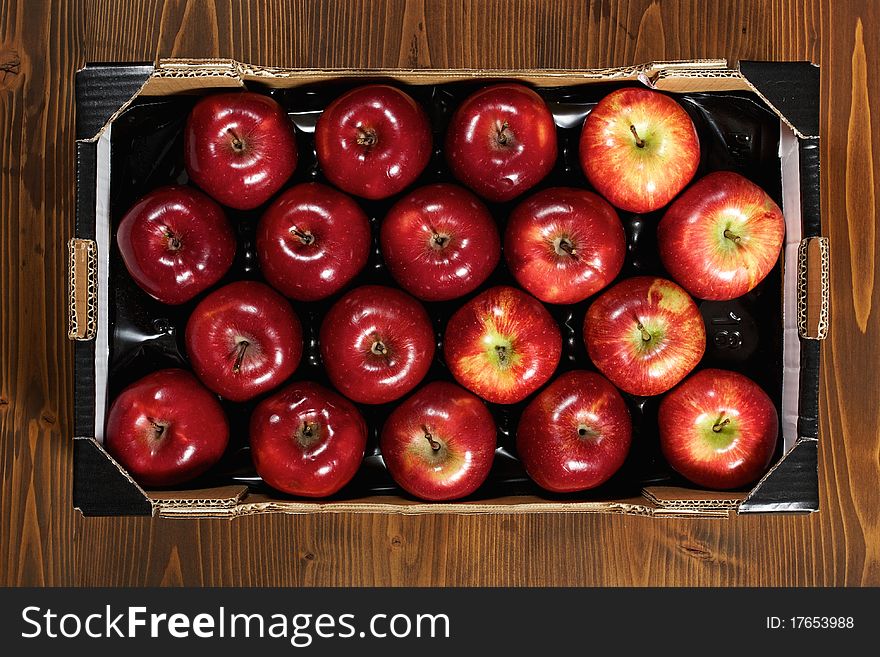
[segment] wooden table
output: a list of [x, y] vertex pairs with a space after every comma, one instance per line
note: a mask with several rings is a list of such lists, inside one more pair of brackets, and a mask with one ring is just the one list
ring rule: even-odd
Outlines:
[[[873, 127], [880, 131], [879, 3], [815, 1], [717, 2], [543, 2], [409, 1], [313, 2], [101, 1], [39, 3], [32, 0], [0, 0], [0, 291], [0, 346], [0, 585], [696, 585], [880, 585], [880, 340], [867, 338], [880, 309], [880, 272], [876, 272], [878, 191]], [[73, 72], [87, 61], [144, 61], [166, 56], [229, 57], [263, 65], [333, 67], [605, 67], [665, 59], [806, 59], [822, 64], [822, 206], [825, 232], [832, 244], [832, 327], [822, 357], [820, 463], [821, 511], [808, 517], [739, 517], [724, 521], [581, 515], [467, 516], [283, 515], [200, 521], [133, 518], [84, 519], [71, 508], [72, 349], [65, 336], [65, 244], [72, 232], [74, 208]]]

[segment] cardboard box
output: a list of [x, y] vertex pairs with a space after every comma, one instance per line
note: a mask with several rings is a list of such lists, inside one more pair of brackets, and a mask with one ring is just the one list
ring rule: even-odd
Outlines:
[[[156, 515], [180, 517], [225, 517], [274, 511], [293, 513], [344, 512], [391, 513], [526, 513], [592, 512], [666, 516], [727, 517], [730, 512], [810, 512], [818, 509], [817, 472], [819, 349], [829, 327], [828, 242], [821, 234], [819, 191], [819, 70], [806, 62], [743, 62], [731, 69], [724, 60], [662, 62], [617, 69], [589, 70], [329, 70], [264, 68], [226, 60], [164, 60], [152, 65], [91, 64], [78, 72], [76, 81], [77, 189], [76, 234], [70, 242], [69, 337], [75, 341], [74, 504], [84, 515]], [[749, 491], [722, 493], [696, 490], [670, 481], [647, 482], [640, 490], [619, 498], [605, 490], [561, 498], [538, 493], [535, 488], [455, 503], [431, 504], [384, 492], [318, 502], [296, 500], [248, 485], [247, 476], [209, 487], [154, 491], [143, 490], [102, 447], [103, 423], [108, 403], [108, 362], [111, 345], [110, 298], [119, 283], [111, 278], [111, 201], [116, 190], [112, 186], [113, 128], [130, 108], [157, 100], [249, 86], [278, 91], [381, 80], [414, 87], [500, 80], [519, 80], [541, 89], [603, 89], [626, 84], [643, 85], [667, 92], [723, 100], [726, 95], [746, 96], [778, 118], [777, 152], [780, 198], [788, 225], [779, 271], [780, 365], [781, 447], [779, 457], [766, 475]]]

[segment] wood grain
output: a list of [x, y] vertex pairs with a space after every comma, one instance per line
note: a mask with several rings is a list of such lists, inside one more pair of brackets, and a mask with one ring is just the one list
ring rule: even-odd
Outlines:
[[[687, 585], [879, 585], [880, 577], [880, 386], [875, 385], [880, 346], [868, 336], [880, 305], [875, 281], [878, 149], [872, 147], [880, 103], [878, 3], [779, 0], [758, 2], [452, 1], [411, 0], [211, 2], [205, 0], [65, 1], [0, 0], [0, 310], [2, 314], [0, 383], [0, 585], [202, 585]], [[74, 201], [73, 138], [73, 72], [87, 61], [147, 61], [166, 56], [227, 56], [267, 66], [604, 67], [657, 59], [724, 57], [728, 59], [810, 59], [822, 64], [822, 212], [832, 247], [832, 327], [824, 347], [821, 395], [821, 511], [809, 517], [744, 517], [723, 521], [663, 520], [593, 515], [459, 516], [276, 515], [234, 520], [84, 519], [71, 509], [72, 351], [64, 336], [65, 241], [72, 233]]]

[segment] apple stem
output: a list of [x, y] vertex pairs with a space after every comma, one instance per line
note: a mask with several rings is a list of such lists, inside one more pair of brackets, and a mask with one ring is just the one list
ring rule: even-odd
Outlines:
[[357, 144], [364, 146], [372, 146], [376, 144], [378, 140], [375, 130], [368, 128], [357, 127]]
[[310, 232], [306, 231], [301, 231], [297, 226], [293, 226], [290, 230], [290, 232], [300, 239], [305, 245], [311, 245], [315, 240], [314, 236]]
[[375, 339], [371, 347], [371, 352], [376, 355], [387, 355], [388, 350], [385, 344], [379, 339]]
[[712, 428], [713, 432], [718, 433], [722, 431], [723, 427], [730, 423], [730, 418], [725, 418], [722, 414], [715, 423]]
[[240, 370], [246, 351], [249, 346], [249, 341], [243, 340], [238, 343], [237, 348], [238, 352], [236, 358], [233, 368], [233, 372], [237, 374]]
[[725, 229], [723, 233], [724, 237], [731, 240], [736, 243], [737, 243], [741, 240], [741, 236], [734, 233], [729, 229]]
[[156, 433], [156, 438], [161, 438], [166, 428], [163, 424], [159, 423], [154, 420], [150, 420], [151, 423]]
[[630, 129], [636, 141], [636, 146], [639, 148], [643, 148], [645, 145], [645, 141], [639, 136], [635, 126], [631, 124]]
[[577, 250], [569, 240], [563, 237], [559, 242], [558, 247], [567, 254], [575, 259], [577, 256]]
[[166, 229], [165, 234], [169, 241], [169, 247], [172, 251], [176, 251], [180, 249], [182, 245], [180, 240], [170, 229]]
[[645, 329], [642, 323], [639, 320], [637, 323], [637, 327], [641, 334], [642, 340], [645, 342], [650, 342], [652, 338], [650, 333]]
[[422, 425], [422, 429], [424, 433], [426, 439], [429, 443], [433, 451], [439, 451], [441, 448], [441, 444], [434, 439], [430, 431], [426, 425]]
[[509, 125], [507, 121], [504, 121], [497, 124], [496, 131], [497, 129], [497, 143], [502, 146], [505, 146], [512, 141], [513, 135], [509, 129]]
[[233, 149], [239, 152], [243, 150], [243, 143], [242, 141], [235, 131], [230, 128], [226, 131], [233, 137], [232, 143]]

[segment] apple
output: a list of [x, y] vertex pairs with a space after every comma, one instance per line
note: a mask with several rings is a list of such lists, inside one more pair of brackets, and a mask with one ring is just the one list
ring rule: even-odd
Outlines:
[[393, 410], [383, 426], [380, 439], [380, 448], [385, 465], [397, 484], [409, 493], [424, 500], [439, 501], [458, 499], [473, 493], [487, 478], [493, 462], [496, 445], [496, 430], [493, 417], [479, 398], [454, 384], [442, 381], [435, 381], [423, 387]]
[[637, 276], [622, 281], [604, 292], [589, 306], [584, 323], [584, 339], [589, 356], [598, 369], [619, 388], [634, 395], [651, 396], [667, 391], [681, 381], [700, 361], [705, 351], [706, 335], [704, 323], [698, 308], [686, 291], [672, 281], [657, 277]]
[[297, 163], [297, 151], [294, 127], [281, 106], [270, 97], [252, 92], [232, 92], [205, 96], [194, 106], [186, 122], [184, 141], [185, 166], [190, 179], [213, 198], [224, 205], [241, 210], [254, 209], [269, 200], [293, 174]]
[[391, 274], [402, 287], [415, 296], [426, 301], [442, 301], [456, 298], [473, 291], [492, 273], [500, 258], [500, 240], [494, 219], [477, 197], [459, 186], [448, 184], [436, 184], [419, 188], [407, 194], [393, 206], [382, 222], [380, 238], [381, 251]]
[[565, 493], [592, 489], [606, 482], [619, 470], [628, 455], [632, 436], [632, 425], [630, 415], [622, 396], [612, 384], [600, 374], [586, 371], [569, 371], [557, 378], [532, 400], [522, 414], [516, 433], [517, 452], [529, 476], [541, 487], [552, 492]]
[[105, 446], [135, 480], [144, 486], [171, 486], [186, 482], [202, 474], [219, 461], [227, 446], [229, 433], [228, 422], [216, 397], [200, 384], [192, 374], [182, 369], [164, 369], [152, 373], [127, 386], [112, 402], [107, 418], [105, 437]]
[[553, 168], [557, 155], [557, 138], [554, 118], [543, 99], [534, 91], [522, 84], [506, 83], [485, 87], [466, 98], [453, 115], [448, 128], [446, 140], [446, 154], [448, 165], [456, 178], [482, 196], [493, 201], [505, 201], [513, 199], [542, 180]]
[[746, 294], [765, 278], [777, 263], [782, 247], [785, 230], [785, 221], [780, 209], [764, 190], [744, 177], [734, 172], [720, 171], [703, 177], [684, 192], [668, 209], [658, 227], [658, 244], [662, 262], [672, 277], [695, 297], [710, 300], [729, 300]]
[[430, 123], [424, 110], [406, 93], [392, 86], [374, 84], [353, 89], [333, 101], [322, 113], [317, 122], [315, 133], [315, 140], [318, 160], [324, 174], [330, 182], [346, 192], [370, 199], [382, 199], [397, 193], [415, 181], [428, 164], [432, 151], [432, 139]]
[[205, 297], [194, 309], [187, 323], [185, 334], [186, 351], [196, 374], [207, 387], [227, 399], [238, 402], [245, 401], [278, 386], [297, 369], [303, 350], [302, 328], [298, 318], [285, 298], [264, 283], [253, 281], [238, 281], [222, 287]]
[[351, 290], [332, 306], [322, 321], [319, 337], [321, 355], [326, 373], [334, 387], [352, 400], [368, 404], [380, 404], [398, 399], [413, 389], [428, 373], [435, 351], [435, 340], [431, 322], [423, 306], [414, 298], [402, 291], [387, 286], [367, 285]]
[[582, 189], [556, 187], [540, 191], [518, 205], [509, 218], [505, 232], [504, 251], [509, 268], [520, 285], [545, 303], [568, 304], [580, 302], [610, 284], [621, 271], [626, 253], [626, 240], [623, 227], [614, 209], [598, 195]]
[[659, 209], [669, 203], [693, 178], [700, 160], [700, 144], [694, 124], [685, 110], [668, 95], [642, 88], [623, 88], [608, 94], [588, 114], [581, 133], [579, 153], [582, 167], [587, 178], [600, 194], [617, 207], [631, 212], [646, 213]]
[[295, 382], [276, 392], [259, 403], [251, 415], [249, 429], [251, 454], [256, 471], [267, 485], [293, 495], [308, 497], [325, 497], [336, 493], [352, 479], [359, 468], [365, 452], [368, 430], [362, 415], [351, 402], [323, 386], [309, 382]]
[[151, 296], [163, 303], [175, 305], [185, 303], [216, 283], [223, 277], [232, 264], [236, 249], [236, 241], [233, 229], [222, 210], [212, 199], [194, 188], [174, 185], [159, 188], [148, 193], [134, 204], [125, 214], [117, 231], [117, 242], [126, 268], [137, 284]]
[[303, 183], [285, 191], [269, 206], [259, 223], [256, 236], [256, 248], [261, 270], [269, 283], [286, 296], [299, 301], [316, 301], [327, 297], [339, 291], [357, 275], [367, 262], [371, 241], [370, 226], [367, 216], [354, 200], [333, 188], [317, 183]]
[[562, 341], [560, 330], [547, 310], [537, 299], [513, 287], [497, 286], [485, 291], [472, 299], [454, 313], [448, 322], [444, 338], [444, 354], [447, 365], [458, 382], [487, 401], [502, 404], [512, 404], [521, 401], [545, 383], [553, 374], [560, 360]]
[[740, 488], [757, 480], [767, 469], [776, 447], [779, 421], [776, 409], [769, 397], [754, 381], [739, 373], [717, 369], [704, 369], [694, 374], [664, 397], [660, 405], [658, 418], [661, 450], [671, 467], [693, 483], [706, 488], [722, 490]]

